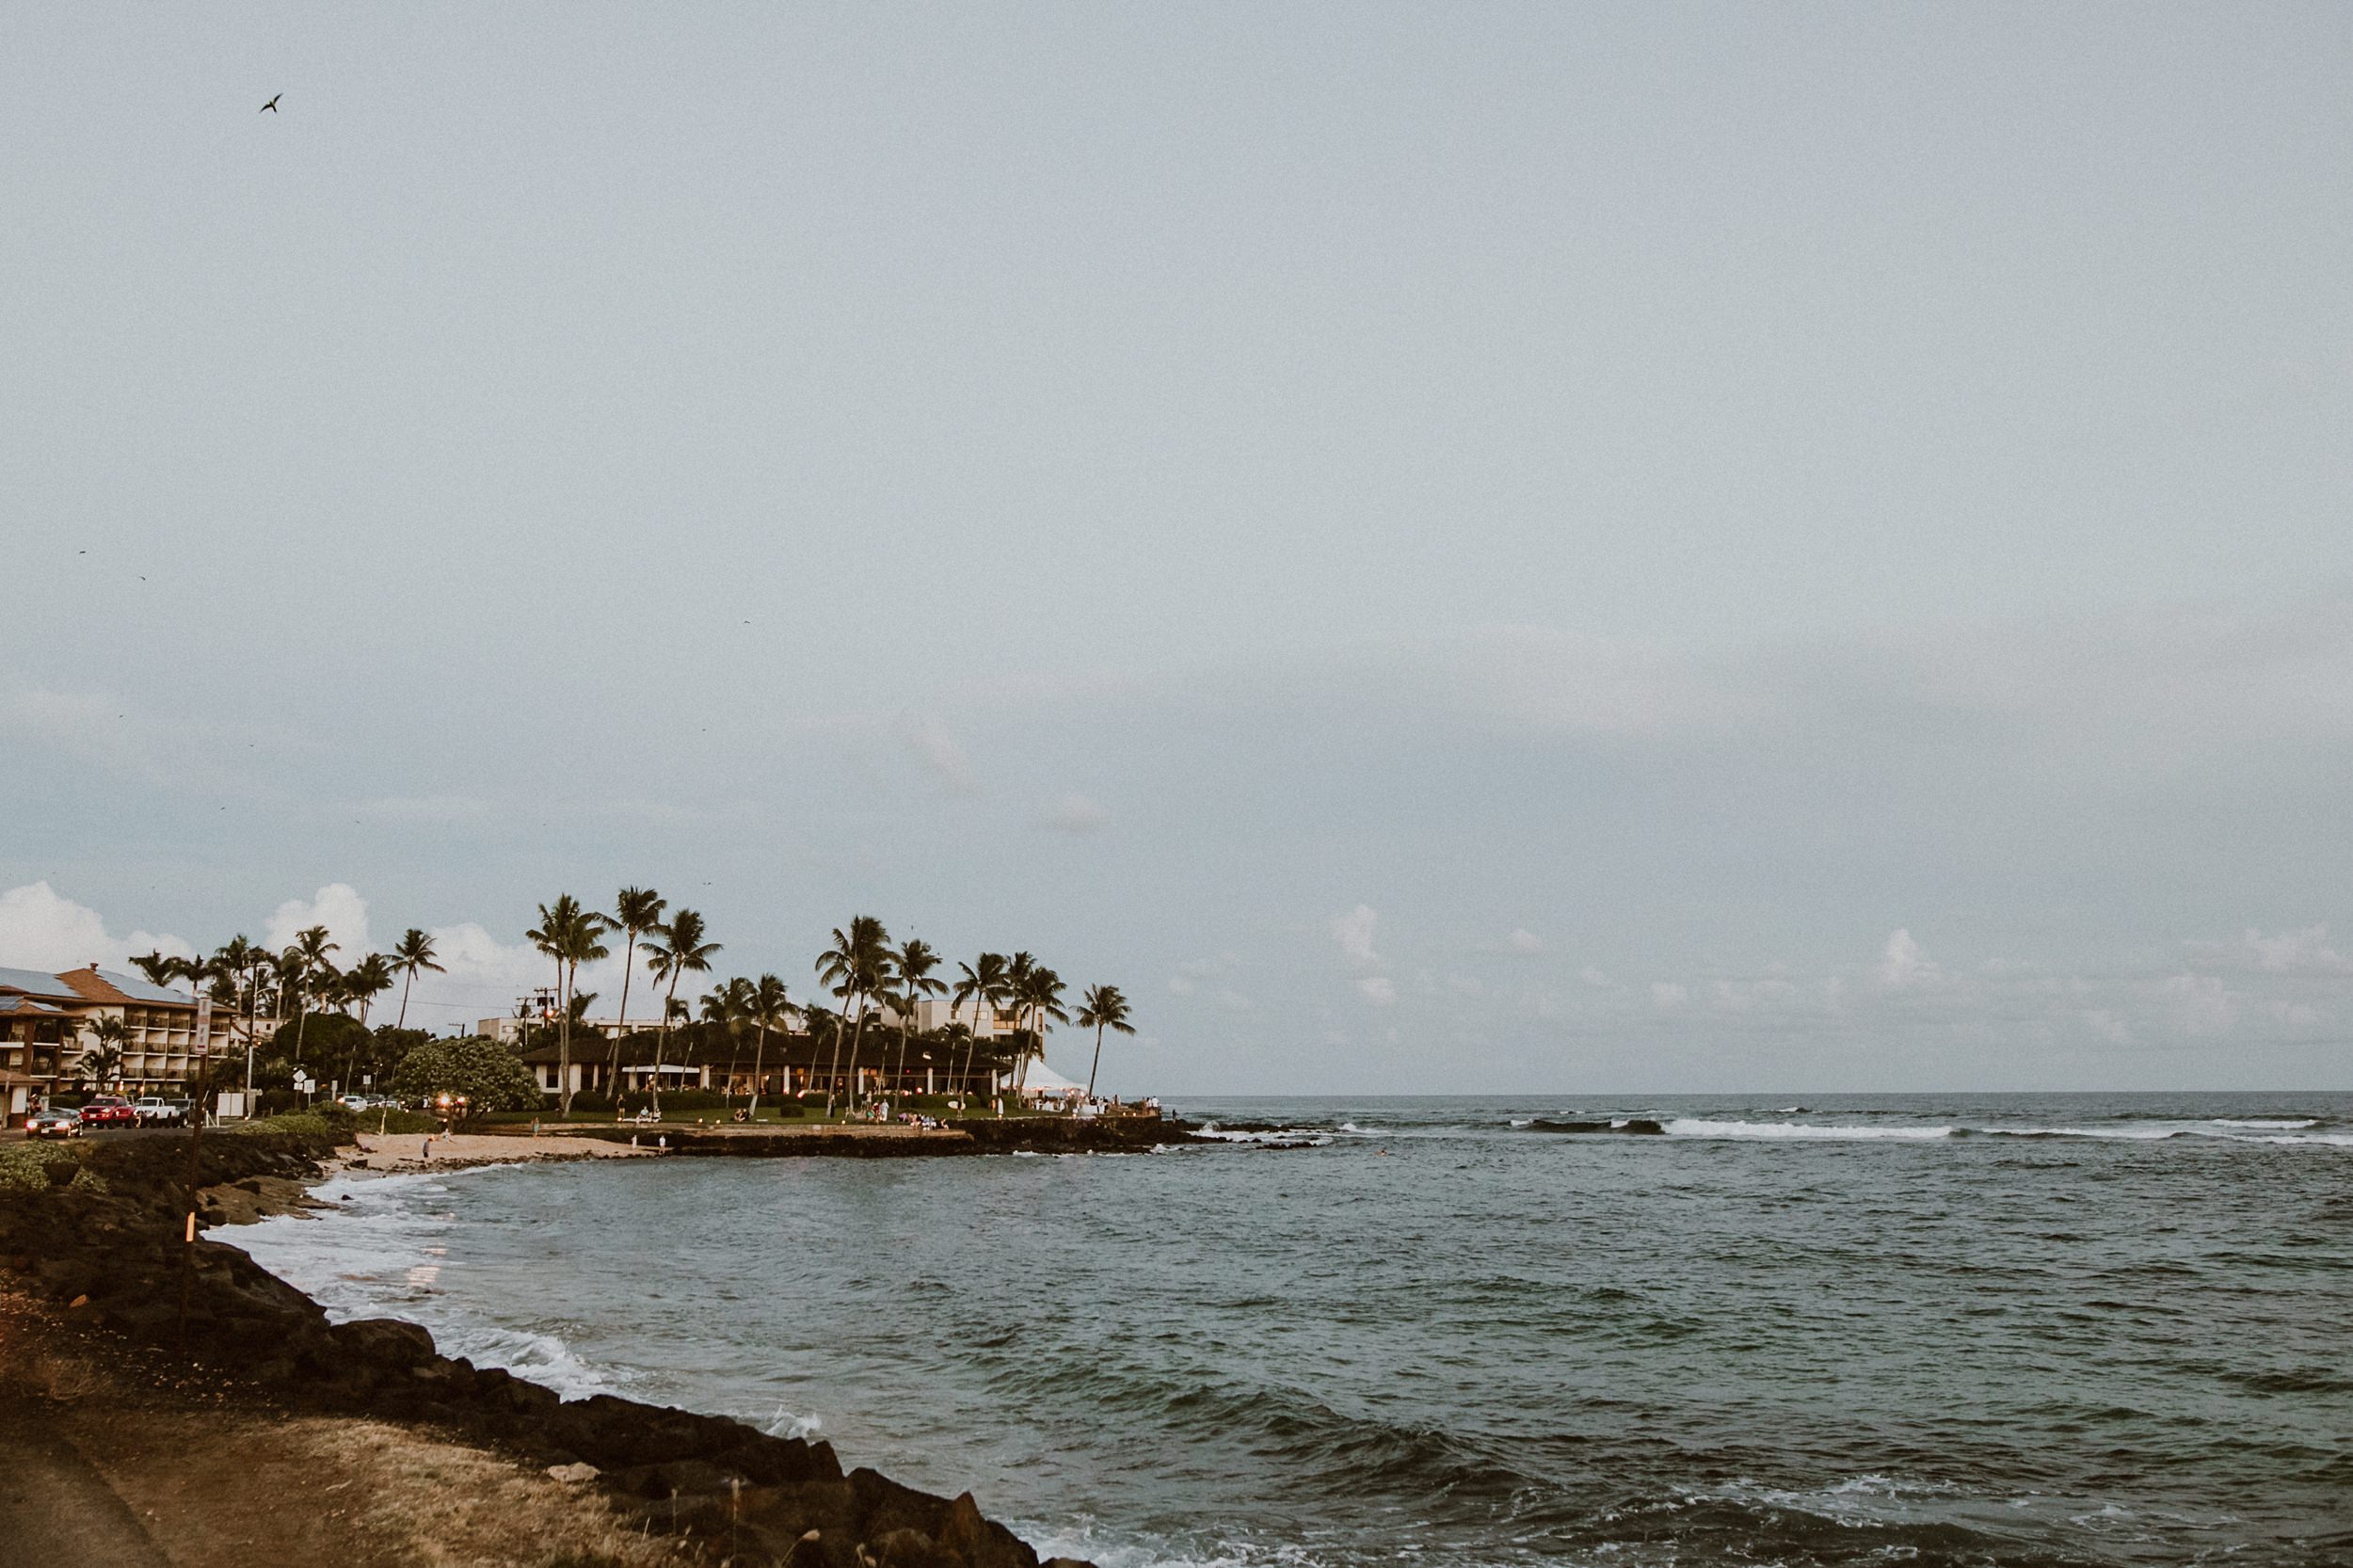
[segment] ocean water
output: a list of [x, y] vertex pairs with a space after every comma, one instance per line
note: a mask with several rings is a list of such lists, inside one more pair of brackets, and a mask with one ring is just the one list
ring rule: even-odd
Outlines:
[[[1225, 1145], [1126, 1157], [602, 1163], [340, 1182], [341, 1212], [223, 1234], [344, 1315], [399, 1314], [431, 1326], [445, 1348], [579, 1393], [600, 1388], [825, 1436], [854, 1464], [946, 1493], [968, 1488], [1040, 1546], [1125, 1568], [1161, 1564], [2353, 1564], [2353, 1095], [1193, 1101], [1186, 1114], [1287, 1128], [1283, 1149], [1248, 1131]], [[1560, 1129], [1651, 1118], [1663, 1135]]]

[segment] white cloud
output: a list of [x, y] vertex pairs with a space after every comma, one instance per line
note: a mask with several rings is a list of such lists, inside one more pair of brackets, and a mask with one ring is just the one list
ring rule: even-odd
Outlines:
[[1228, 987], [1222, 987], [1212, 994], [1211, 1000], [1219, 1006], [1228, 1011], [1237, 1012], [1250, 1011], [1254, 1005], [1251, 999]]
[[2248, 929], [2234, 941], [2202, 941], [2185, 944], [2191, 954], [2203, 961], [2235, 967], [2252, 967], [2272, 974], [2343, 973], [2353, 967], [2345, 956], [2328, 944], [2328, 926], [2317, 924], [2306, 928], [2267, 935], [2256, 929]]
[[1769, 976], [1763, 979], [1749, 981], [1717, 980], [1711, 987], [1712, 1003], [1721, 1011], [1742, 1013], [1792, 1003], [1799, 999], [1798, 986], [1782, 976]]
[[902, 721], [901, 735], [910, 754], [920, 766], [938, 779], [949, 793], [964, 796], [977, 795], [981, 788], [968, 755], [940, 719], [929, 714], [909, 714]]
[[1664, 982], [1654, 982], [1649, 987], [1654, 1006], [1662, 1011], [1678, 1008], [1687, 1003], [1689, 998], [1689, 987], [1679, 983]]
[[1395, 1001], [1397, 993], [1394, 983], [1387, 976], [1370, 975], [1357, 979], [1356, 987], [1369, 1002], [1376, 1006], [1387, 1006]]
[[1899, 928], [1887, 937], [1878, 970], [1879, 981], [1886, 989], [1895, 990], [1933, 982], [1941, 977], [1941, 971], [1907, 928]]
[[2107, 1043], [2120, 1046], [2132, 1044], [2133, 1035], [2128, 1022], [2111, 1008], [2084, 1009], [2079, 1016], [2095, 1034]]
[[1529, 956], [1542, 955], [1545, 951], [1545, 945], [1542, 938], [1524, 928], [1516, 928], [1510, 933], [1505, 941], [1507, 951], [1516, 955]]
[[1074, 835], [1090, 835], [1103, 830], [1111, 822], [1110, 813], [1083, 794], [1067, 793], [1052, 804], [1039, 819], [1039, 825], [1052, 831]]
[[1614, 984], [1609, 976], [1597, 967], [1588, 965], [1578, 970], [1578, 977], [1586, 985], [1599, 989], [1609, 989]]
[[2162, 985], [2162, 997], [2171, 1022], [2184, 1032], [2202, 1037], [2229, 1033], [2236, 1023], [2236, 1009], [2225, 984], [2216, 976], [2197, 976], [2185, 972], [2169, 977]]
[[99, 912], [57, 894], [45, 879], [0, 892], [0, 966], [54, 972], [95, 963], [118, 970], [126, 969], [130, 956], [158, 951], [180, 957], [195, 956], [195, 948], [182, 937], [136, 930], [123, 938], [110, 936]]
[[1361, 904], [1351, 910], [1333, 917], [1329, 922], [1332, 935], [1349, 962], [1360, 968], [1378, 967], [1382, 962], [1373, 946], [1378, 916], [1372, 908]]
[[2275, 999], [2267, 1004], [2266, 1010], [2272, 1020], [2289, 1031], [2300, 1032], [2316, 1029], [2327, 1023], [2327, 1015], [2310, 1005]]
[[341, 967], [349, 967], [370, 952], [367, 903], [349, 884], [335, 883], [321, 887], [310, 901], [289, 900], [280, 904], [265, 927], [265, 944], [277, 951], [292, 945], [300, 931], [324, 924], [338, 949], [333, 957]]

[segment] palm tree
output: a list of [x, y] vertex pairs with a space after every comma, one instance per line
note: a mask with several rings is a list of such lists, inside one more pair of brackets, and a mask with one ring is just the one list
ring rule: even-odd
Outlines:
[[687, 972], [709, 972], [711, 959], [723, 945], [706, 940], [706, 925], [702, 915], [682, 906], [668, 922], [652, 927], [646, 936], [649, 974], [657, 980], [667, 978], [667, 986], [661, 1037], [657, 1045], [653, 1077], [653, 1103], [658, 1115], [660, 1078], [679, 982]]
[[94, 1080], [102, 1091], [111, 1082], [120, 1079], [129, 1040], [128, 1032], [122, 1018], [115, 1016], [103, 1016], [84, 1023], [83, 1029], [89, 1038], [77, 1062], [78, 1070]]
[[[853, 1077], [848, 1098], [853, 1109], [856, 1103], [857, 1062], [866, 1015], [865, 999], [887, 983], [891, 955], [888, 933], [876, 917], [856, 915], [845, 931], [837, 927], [832, 934], [832, 945], [817, 959], [817, 976], [854, 1010], [854, 1031], [850, 1053]], [[840, 1035], [836, 1030], [833, 1065], [829, 1068], [827, 1115], [834, 1111], [834, 1079], [839, 1076]]]
[[[841, 1021], [840, 1016], [815, 1003], [804, 1003], [799, 1010], [802, 1016], [803, 1031], [810, 1042], [811, 1072], [813, 1076], [815, 1057], [824, 1038], [835, 1040], [837, 1050]], [[788, 1089], [790, 1080], [788, 1068]], [[808, 1087], [805, 1081], [804, 1093]]]
[[1093, 1100], [1103, 1032], [1107, 1029], [1131, 1036], [1136, 1032], [1130, 1022], [1128, 1000], [1116, 985], [1097, 984], [1085, 991], [1075, 1023], [1081, 1029], [1094, 1028], [1097, 1034], [1087, 1086], [1087, 1098]]
[[414, 976], [419, 972], [446, 972], [444, 967], [438, 963], [434, 938], [421, 928], [409, 928], [395, 946], [391, 956], [403, 976], [401, 1003], [395, 1029], [405, 1029], [405, 1015]]
[[392, 987], [393, 981], [390, 961], [383, 954], [370, 953], [352, 968], [333, 977], [332, 987], [347, 1010], [354, 1010], [362, 1032], [350, 1037], [342, 1082], [347, 1087], [356, 1082], [367, 1013], [374, 998]]
[[146, 954], [134, 956], [129, 961], [150, 983], [161, 986], [182, 978], [194, 979], [198, 968], [193, 961], [164, 954], [157, 949]]
[[740, 1064], [740, 1045], [743, 1027], [749, 1021], [751, 984], [742, 977], [734, 977], [707, 994], [701, 1000], [702, 1023], [725, 1036], [735, 1048], [731, 1051], [728, 1078], [728, 1097], [732, 1098], [733, 1084]]
[[559, 1112], [568, 1117], [574, 1091], [569, 1066], [572, 1015], [569, 999], [581, 962], [594, 962], [610, 954], [601, 938], [609, 924], [605, 917], [584, 906], [569, 894], [561, 894], [553, 904], [539, 905], [540, 926], [526, 935], [541, 952], [552, 957], [556, 964], [559, 1045]]
[[[1006, 962], [999, 991], [992, 1000], [992, 1018], [1000, 1007], [1009, 1007], [1013, 1014], [1014, 1034], [1017, 1037], [1022, 1032], [1027, 1013], [1027, 1003], [1022, 998], [1038, 965], [1027, 951], [1017, 951]], [[1009, 1067], [1026, 1064], [1027, 1055], [1013, 1054], [1003, 1058]]]
[[945, 994], [949, 989], [948, 984], [932, 976], [942, 961], [940, 955], [920, 938], [909, 937], [895, 953], [894, 966], [900, 983], [895, 1005], [901, 1016], [900, 1050], [894, 1079], [904, 1087], [907, 1045], [913, 1012], [924, 997]]
[[367, 1011], [375, 998], [391, 989], [393, 984], [393, 971], [391, 960], [382, 953], [370, 953], [343, 977], [345, 991], [359, 1008], [359, 1020], [364, 1029]]
[[749, 988], [746, 1000], [749, 1021], [759, 1030], [754, 1078], [747, 1116], [756, 1116], [759, 1094], [764, 1080], [764, 1051], [766, 1037], [771, 1029], [785, 1029], [790, 1024], [790, 1003], [785, 984], [773, 973], [763, 973]]
[[266, 974], [274, 969], [275, 960], [271, 952], [238, 934], [217, 951], [215, 961], [227, 971], [242, 977], [247, 1103], [251, 1105], [252, 1075], [258, 1023]]
[[659, 928], [667, 901], [653, 890], [631, 886], [617, 891], [614, 915], [606, 917], [610, 928], [623, 932], [626, 937], [623, 988], [609, 1065], [609, 1086], [618, 1095], [620, 1045], [627, 1034], [626, 1021], [630, 986], [635, 965], [635, 949], [641, 936]]
[[1015, 1000], [1034, 1025], [1019, 1058], [1016, 1072], [1016, 1091], [1026, 1080], [1028, 1061], [1044, 1059], [1044, 1039], [1048, 1022], [1068, 1023], [1069, 1016], [1060, 1003], [1064, 984], [1051, 968], [1032, 965], [1018, 984]]
[[324, 925], [315, 925], [298, 932], [295, 940], [279, 957], [282, 1001], [287, 989], [292, 989], [297, 1025], [297, 1035], [293, 1053], [293, 1064], [298, 1074], [302, 1069], [302, 1052], [307, 1022], [309, 994], [326, 977], [335, 974], [327, 955], [339, 950]]
[[983, 952], [973, 963], [958, 965], [962, 976], [955, 985], [951, 1008], [959, 1008], [968, 998], [974, 1002], [973, 1021], [967, 1046], [964, 1069], [958, 1080], [959, 1096], [968, 1078], [974, 1052], [980, 1037], [980, 1010], [984, 1003], [992, 1008], [992, 1030], [994, 1005], [1005, 989], [1006, 960], [1002, 954]]

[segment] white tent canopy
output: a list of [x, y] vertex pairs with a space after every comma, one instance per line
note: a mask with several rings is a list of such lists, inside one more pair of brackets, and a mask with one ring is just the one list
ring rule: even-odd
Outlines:
[[1048, 1095], [1053, 1096], [1082, 1095], [1085, 1087], [1056, 1073], [1042, 1061], [1034, 1061], [1030, 1064], [1022, 1093], [1026, 1096]]

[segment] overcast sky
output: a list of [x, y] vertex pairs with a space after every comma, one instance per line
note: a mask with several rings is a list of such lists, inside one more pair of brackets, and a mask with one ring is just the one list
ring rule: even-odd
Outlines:
[[65, 964], [328, 920], [353, 951], [423, 925], [462, 958], [410, 1010], [436, 1027], [504, 1011], [539, 970], [519, 944], [538, 901], [644, 883], [707, 912], [728, 973], [774, 969], [800, 995], [826, 929], [867, 912], [956, 956], [1027, 947], [1074, 984], [1121, 984], [1144, 1031], [1106, 1065], [1112, 1088], [1180, 1092], [2348, 1086], [2353, 1064], [2353, 11], [2340, 6], [1384, 6], [13, 7], [0, 12], [0, 964]]

